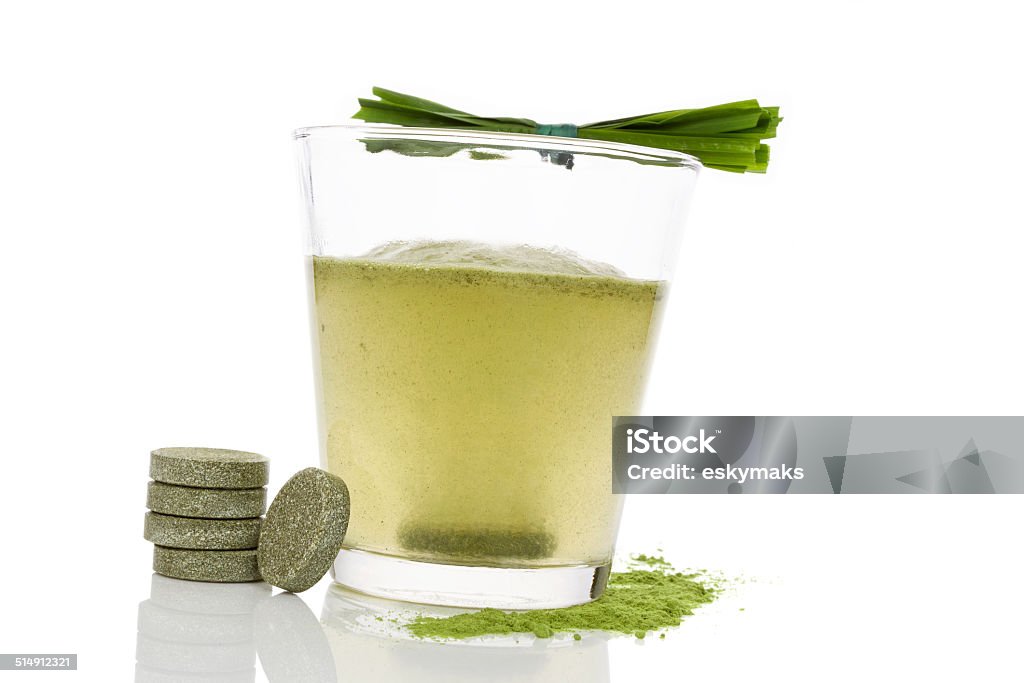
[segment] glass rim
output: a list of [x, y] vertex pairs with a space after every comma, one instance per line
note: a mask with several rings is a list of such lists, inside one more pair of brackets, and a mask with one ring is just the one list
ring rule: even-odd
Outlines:
[[294, 140], [302, 140], [310, 138], [343, 137], [350, 139], [357, 137], [378, 140], [420, 140], [438, 142], [490, 145], [500, 147], [536, 150], [538, 148], [583, 154], [590, 154], [636, 161], [656, 162], [660, 165], [700, 170], [703, 166], [698, 158], [688, 154], [672, 150], [597, 140], [557, 136], [450, 128], [411, 127], [388, 124], [334, 124], [328, 125], [302, 127], [293, 131]]

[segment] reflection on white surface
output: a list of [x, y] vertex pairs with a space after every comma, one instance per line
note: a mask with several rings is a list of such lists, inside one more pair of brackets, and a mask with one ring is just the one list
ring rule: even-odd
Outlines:
[[265, 583], [217, 584], [177, 580], [154, 574], [152, 578], [150, 598], [139, 604], [136, 655], [136, 683], [166, 683], [183, 680], [216, 683], [237, 683], [254, 681], [256, 656], [253, 623], [253, 611], [259, 601], [270, 596], [270, 587]]
[[480, 638], [462, 641], [437, 642], [413, 637], [401, 625], [416, 615], [445, 616], [466, 611], [390, 601], [357, 594], [335, 585], [328, 589], [320, 621], [299, 596], [283, 592], [272, 596], [268, 584], [218, 584], [182, 581], [153, 575], [150, 598], [139, 604], [135, 683], [178, 682], [236, 683], [256, 681], [257, 655], [269, 683], [338, 683], [342, 681], [457, 683], [484, 681], [491, 683], [562, 683], [566, 681], [609, 683], [608, 644], [604, 637], [589, 635], [579, 642], [567, 634], [544, 640], [527, 635]]
[[529, 636], [481, 638], [463, 641], [437, 642], [415, 638], [398, 626], [416, 615], [443, 616], [459, 613], [465, 610], [414, 605], [383, 600], [355, 593], [334, 584], [327, 592], [322, 617], [340, 680], [364, 681], [372, 679], [374, 683], [396, 683], [414, 680], [418, 683], [454, 683], [484, 681], [491, 683], [508, 683], [526, 681], [533, 683], [560, 683], [577, 680], [592, 683], [607, 683], [609, 679], [607, 641], [602, 637], [589, 635], [579, 642], [566, 635], [548, 639], [539, 639]]
[[[323, 628], [313, 613], [301, 598], [289, 593], [282, 593], [258, 602], [253, 615], [254, 632], [257, 650], [264, 672], [270, 683], [337, 683], [334, 660]], [[341, 680], [351, 680], [344, 676]]]

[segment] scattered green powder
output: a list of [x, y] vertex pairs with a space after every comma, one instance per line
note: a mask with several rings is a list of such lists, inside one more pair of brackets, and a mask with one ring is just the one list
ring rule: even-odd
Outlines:
[[631, 557], [634, 563], [644, 564], [656, 568], [664, 568], [671, 569], [671, 565], [661, 556], [657, 556], [642, 554], [638, 554]]
[[701, 575], [678, 573], [662, 558], [654, 558], [654, 562], [642, 561], [652, 568], [611, 573], [606, 592], [596, 601], [566, 608], [508, 612], [492, 608], [446, 617], [418, 616], [406, 626], [417, 637], [435, 639], [463, 639], [487, 635], [532, 634], [539, 638], [548, 638], [559, 632], [573, 633], [574, 640], [580, 640], [579, 631], [602, 631], [644, 638], [648, 632], [678, 625], [697, 608], [714, 600], [719, 590], [696, 579]]

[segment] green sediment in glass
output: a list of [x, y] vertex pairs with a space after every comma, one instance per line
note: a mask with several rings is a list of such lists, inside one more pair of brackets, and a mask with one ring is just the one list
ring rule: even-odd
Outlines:
[[552, 535], [541, 531], [492, 529], [458, 529], [420, 524], [403, 526], [399, 533], [399, 539], [404, 547], [410, 550], [430, 553], [434, 555], [449, 556], [454, 560], [477, 560], [489, 558], [536, 559], [550, 557], [556, 547]]

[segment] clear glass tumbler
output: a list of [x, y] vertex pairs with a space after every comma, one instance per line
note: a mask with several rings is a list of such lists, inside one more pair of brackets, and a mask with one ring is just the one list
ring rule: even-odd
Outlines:
[[684, 218], [700, 165], [694, 158], [668, 151], [562, 137], [377, 126], [327, 126], [296, 131], [309, 229], [308, 253], [322, 461], [326, 469], [346, 479], [353, 507], [346, 542], [333, 567], [335, 581], [367, 594], [422, 603], [519, 609], [579, 604], [598, 597], [606, 586], [623, 500], [611, 492], [611, 417], [637, 413]]

